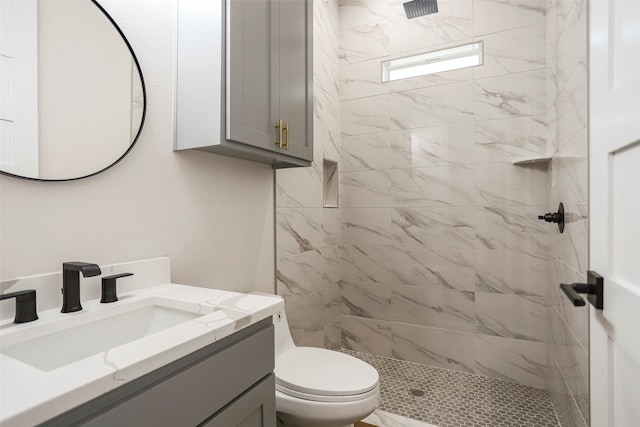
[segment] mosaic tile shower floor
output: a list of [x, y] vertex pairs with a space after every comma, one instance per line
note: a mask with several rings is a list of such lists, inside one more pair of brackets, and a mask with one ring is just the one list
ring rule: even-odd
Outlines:
[[378, 409], [394, 414], [443, 427], [512, 427], [525, 427], [559, 426], [556, 416], [547, 393], [543, 390], [472, 374], [444, 369], [342, 349], [341, 351], [365, 361], [377, 369], [380, 375], [381, 399]]

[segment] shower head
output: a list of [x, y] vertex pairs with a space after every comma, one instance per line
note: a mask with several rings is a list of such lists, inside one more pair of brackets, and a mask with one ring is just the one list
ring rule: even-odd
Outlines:
[[407, 18], [410, 19], [438, 12], [437, 0], [413, 0], [403, 4]]

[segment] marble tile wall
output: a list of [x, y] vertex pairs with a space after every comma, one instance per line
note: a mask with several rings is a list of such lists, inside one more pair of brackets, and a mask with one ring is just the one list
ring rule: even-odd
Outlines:
[[[548, 153], [547, 128], [546, 5], [544, 0], [440, 0], [439, 13], [407, 21], [400, 0], [341, 0], [339, 14], [339, 80], [341, 131], [340, 171], [341, 271], [341, 295], [346, 313], [333, 325], [342, 331], [341, 344], [344, 348], [499, 378], [543, 388], [547, 382], [547, 242], [549, 227], [536, 219], [548, 206], [548, 172], [544, 166], [519, 167], [511, 164], [513, 159]], [[465, 43], [483, 39], [485, 58], [483, 66], [381, 84], [381, 61]], [[569, 245], [562, 253], [566, 260], [572, 257]]]
[[549, 240], [550, 255], [548, 262], [549, 281], [548, 294], [550, 304], [548, 309], [549, 327], [548, 333], [549, 347], [548, 355], [549, 375], [548, 385], [557, 414], [563, 426], [589, 426], [589, 363], [588, 307], [573, 307], [558, 287], [559, 283], [585, 282], [588, 261], [587, 114], [587, 29], [586, 0], [548, 0], [546, 25], [547, 77], [547, 104], [548, 138], [554, 153], [550, 168], [549, 209], [556, 209], [559, 202], [564, 202], [567, 222], [563, 235], [553, 229]]
[[341, 232], [340, 211], [335, 208], [323, 208], [323, 159], [339, 161], [340, 139], [338, 37], [338, 0], [314, 0], [313, 4], [314, 154], [313, 166], [306, 168], [280, 169], [276, 171], [276, 272], [277, 294], [283, 296], [293, 338], [298, 344], [333, 347], [339, 346], [341, 332], [331, 323], [343, 313], [339, 285], [341, 279], [340, 262], [340, 240]]

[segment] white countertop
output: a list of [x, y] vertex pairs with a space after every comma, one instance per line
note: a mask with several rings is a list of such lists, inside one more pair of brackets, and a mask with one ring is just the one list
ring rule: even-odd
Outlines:
[[[59, 308], [38, 313], [40, 320], [23, 324], [14, 324], [11, 319], [0, 322], [0, 423], [3, 427], [35, 425], [67, 411], [126, 383], [271, 316], [284, 308], [283, 300], [275, 295], [261, 294], [246, 294], [173, 284], [167, 284], [119, 295], [120, 301], [109, 304], [100, 304], [98, 300], [82, 303], [84, 310], [74, 313], [60, 313]], [[178, 309], [195, 310], [203, 315], [173, 327], [58, 368], [44, 371], [5, 355], [1, 349], [32, 337], [36, 331], [46, 330], [49, 325], [54, 332], [56, 323], [62, 321], [81, 324], [93, 316], [99, 316], [101, 311], [119, 309], [125, 310], [151, 298], [169, 302]]]

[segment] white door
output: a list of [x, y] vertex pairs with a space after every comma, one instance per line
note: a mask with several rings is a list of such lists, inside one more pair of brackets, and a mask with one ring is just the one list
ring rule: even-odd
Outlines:
[[592, 427], [634, 427], [640, 425], [640, 0], [591, 0], [589, 14], [589, 117], [590, 123], [589, 197], [590, 219], [590, 269], [604, 276], [604, 309], [600, 311], [590, 307], [590, 331], [591, 423]]
[[0, 0], [0, 170], [14, 174], [29, 177], [38, 177], [38, 70], [37, 17], [37, 0]]

